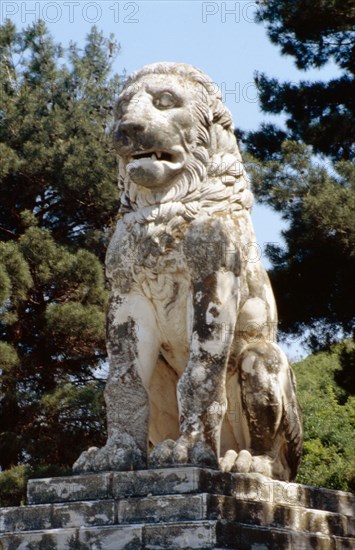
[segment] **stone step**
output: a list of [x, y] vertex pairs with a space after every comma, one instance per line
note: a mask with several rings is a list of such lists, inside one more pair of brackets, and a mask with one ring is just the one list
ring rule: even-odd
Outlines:
[[302, 507], [327, 511], [350, 516], [354, 514], [354, 498], [350, 493], [300, 485], [295, 483], [288, 483], [269, 479], [257, 474], [238, 474], [222, 473], [216, 470], [193, 467], [173, 468], [92, 474], [42, 479], [31, 479], [28, 484], [28, 504], [36, 504], [104, 499], [115, 499], [133, 495], [137, 496], [206, 493], [232, 496], [238, 500], [270, 503], [270, 504]]
[[353, 519], [346, 515], [294, 506], [276, 505], [263, 502], [241, 501], [233, 497], [205, 493], [186, 495], [169, 495], [125, 498], [116, 500], [108, 499], [102, 500], [34, 505], [0, 509], [0, 532], [24, 531], [59, 528], [67, 528], [128, 524], [207, 520], [221, 520], [262, 526], [279, 527], [299, 531], [320, 532], [327, 535], [350, 536], [354, 534], [355, 528]]
[[355, 534], [355, 520], [345, 515], [293, 506], [274, 505], [269, 503], [259, 502], [238, 501], [234, 497], [206, 494], [183, 496], [174, 495], [168, 496], [158, 496], [124, 499], [117, 503], [117, 511], [118, 523], [152, 523], [161, 521], [172, 522], [179, 519], [186, 520], [219, 520], [264, 526], [279, 527], [299, 531], [320, 532], [328, 535], [351, 536]]
[[235, 550], [334, 550], [355, 550], [355, 543], [354, 539], [346, 537], [328, 536], [321, 533], [310, 533], [300, 532], [279, 528], [273, 528], [249, 525], [238, 523], [219, 523], [217, 526], [217, 543], [220, 548], [232, 548]]
[[215, 521], [197, 521], [195, 522], [186, 522], [154, 524], [141, 524], [126, 526], [83, 527], [75, 529], [58, 529], [4, 534], [0, 536], [0, 544], [1, 550], [132, 550], [144, 549], [151, 550], [166, 549], [173, 550], [183, 549], [187, 550], [200, 549], [209, 550], [227, 548], [237, 550], [308, 550], [312, 549], [325, 550], [342, 550], [355, 548], [352, 539], [318, 534], [309, 534], [302, 532], [291, 532], [284, 529], [265, 528], [235, 523], [226, 523]]

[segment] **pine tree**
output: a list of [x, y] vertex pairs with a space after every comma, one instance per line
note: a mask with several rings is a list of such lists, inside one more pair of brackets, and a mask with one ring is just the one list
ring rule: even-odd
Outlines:
[[254, 191], [260, 202], [268, 205], [279, 212], [289, 226], [282, 232], [284, 245], [269, 245], [266, 251], [273, 266], [269, 274], [275, 291], [282, 331], [304, 341], [312, 350], [319, 350], [340, 339], [351, 336], [354, 325], [354, 310], [351, 298], [353, 291], [353, 274], [355, 270], [355, 226], [354, 222], [355, 200], [355, 167], [348, 161], [339, 161], [331, 172], [328, 166], [313, 158], [312, 148], [304, 144], [286, 140], [281, 146], [277, 160], [259, 161], [254, 158], [250, 168]]
[[257, 156], [277, 150], [281, 142], [285, 138], [300, 140], [312, 146], [315, 152], [325, 154], [334, 160], [351, 159], [354, 154], [353, 128], [355, 123], [353, 100], [355, 92], [354, 72], [355, 62], [355, 49], [354, 32], [355, 14], [352, 0], [298, 0], [291, 2], [284, 0], [264, 0], [259, 3], [257, 21], [265, 23], [269, 38], [275, 44], [281, 47], [281, 54], [293, 56], [299, 69], [306, 70], [312, 67], [320, 68], [331, 60], [336, 64], [340, 72], [339, 76], [327, 82], [318, 81], [314, 82], [302, 81], [298, 84], [289, 82], [280, 83], [276, 78], [271, 78], [263, 73], [257, 75], [256, 83], [259, 91], [260, 106], [264, 112], [276, 114], [281, 113], [286, 114], [287, 132], [282, 131], [273, 125], [264, 125], [260, 131], [250, 133], [248, 137], [249, 144]]
[[268, 251], [272, 266], [270, 273], [277, 299], [282, 331], [305, 339], [313, 350], [322, 349], [331, 342], [351, 335], [354, 325], [354, 314], [351, 306], [352, 280], [355, 264], [355, 229], [353, 220], [355, 203], [355, 170], [351, 161], [353, 154], [351, 92], [354, 88], [354, 43], [351, 39], [351, 27], [354, 17], [350, 2], [334, 0], [297, 0], [293, 2], [270, 0], [264, 0], [259, 4], [258, 19], [266, 24], [271, 41], [280, 46], [283, 54], [293, 56], [299, 68], [320, 67], [330, 60], [334, 60], [342, 72], [339, 77], [327, 82], [302, 81], [298, 84], [282, 83], [261, 73], [255, 80], [260, 93], [260, 108], [266, 113], [283, 114], [287, 116], [285, 130], [269, 123], [262, 125], [259, 131], [244, 134], [243, 139], [249, 153], [255, 194], [260, 201], [277, 211], [288, 223], [288, 228], [283, 234], [285, 241], [283, 246], [269, 247]]
[[118, 50], [113, 38], [107, 39], [94, 27], [89, 34], [83, 51], [72, 43], [67, 51], [54, 42], [41, 21], [19, 32], [8, 20], [0, 29], [0, 77], [2, 84], [0, 110], [0, 155], [2, 159], [0, 171], [0, 314], [0, 467], [5, 470], [25, 463], [37, 468], [68, 466], [76, 459], [82, 449], [104, 440], [103, 381], [101, 371], [105, 358], [105, 306], [107, 298], [102, 263], [107, 235], [118, 209], [115, 156], [111, 143], [112, 107], [119, 88], [119, 77], [110, 75], [113, 56]]

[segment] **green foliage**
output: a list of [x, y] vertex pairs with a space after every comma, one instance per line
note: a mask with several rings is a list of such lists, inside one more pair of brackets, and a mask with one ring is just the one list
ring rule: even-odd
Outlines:
[[8, 470], [0, 473], [0, 507], [24, 505], [26, 504], [26, 491], [28, 479], [35, 478], [70, 475], [70, 469], [65, 467], [61, 467], [54, 465], [50, 465], [34, 468], [27, 465], [23, 464], [18, 466], [14, 466]]
[[346, 342], [333, 347], [330, 352], [321, 352], [308, 358], [294, 366], [298, 388], [298, 397], [303, 411], [304, 433], [305, 437], [304, 454], [299, 473], [296, 482], [327, 487], [334, 489], [349, 490], [355, 490], [354, 434], [355, 424], [355, 397], [350, 395], [336, 383], [336, 377], [341, 371], [341, 356], [345, 348], [351, 347], [354, 351], [355, 345]]
[[[313, 147], [316, 152], [325, 154], [336, 160], [351, 158], [354, 153], [353, 136], [354, 116], [352, 100], [355, 91], [354, 76], [354, 43], [353, 36], [354, 14], [351, 0], [299, 0], [292, 2], [285, 0], [264, 0], [259, 3], [257, 20], [266, 24], [268, 34], [272, 42], [280, 46], [282, 54], [294, 56], [298, 67], [305, 70], [311, 67], [321, 67], [331, 59], [338, 65], [342, 72], [340, 76], [327, 82], [316, 82], [302, 81], [297, 84], [288, 82], [280, 83], [264, 74], [257, 74], [256, 80], [262, 111], [269, 113], [285, 113], [288, 139], [302, 140]], [[269, 125], [263, 127], [260, 131], [249, 133], [248, 140], [252, 153], [258, 155], [272, 154], [280, 140], [276, 127]]]
[[25, 504], [26, 487], [29, 476], [29, 467], [25, 465], [18, 465], [4, 472], [0, 473], [0, 506], [15, 506], [21, 504]]
[[3, 374], [10, 373], [12, 369], [17, 366], [19, 362], [19, 358], [17, 354], [15, 349], [11, 345], [4, 342], [0, 342], [0, 368]]
[[273, 266], [270, 274], [277, 300], [282, 331], [287, 334], [296, 334], [305, 339], [311, 349], [318, 350], [342, 336], [347, 337], [351, 335], [354, 324], [354, 312], [350, 298], [353, 292], [353, 274], [355, 267], [355, 228], [353, 219], [355, 208], [355, 168], [349, 161], [338, 161], [331, 172], [323, 165], [313, 159], [311, 148], [293, 141], [284, 141], [278, 154], [279, 158], [266, 161], [255, 161], [250, 168], [255, 193], [260, 202], [270, 205], [290, 224], [282, 233], [285, 244], [269, 246], [267, 250]]
[[305, 69], [314, 66], [319, 67], [326, 64], [331, 57], [343, 68], [351, 68], [353, 61], [354, 45], [352, 41], [352, 27], [354, 23], [354, 15], [353, 4], [351, 0], [298, 0], [291, 2], [276, 0], [263, 0], [259, 3], [258, 22], [266, 22], [268, 34], [273, 43], [281, 46], [282, 54], [295, 56], [298, 68]]
[[345, 342], [342, 348], [341, 347], [340, 358], [341, 370], [335, 373], [335, 379], [339, 386], [346, 390], [350, 395], [355, 395], [355, 380], [354, 376], [355, 370], [355, 346], [350, 344], [349, 342]]
[[19, 32], [8, 20], [0, 29], [0, 77], [2, 84], [0, 103], [0, 152], [2, 159], [0, 171], [0, 365], [1, 373], [0, 400], [0, 503], [16, 503], [23, 490], [26, 477], [49, 467], [60, 472], [73, 463], [84, 447], [102, 443], [105, 437], [102, 368], [105, 360], [105, 307], [107, 299], [102, 263], [108, 234], [116, 217], [118, 198], [115, 154], [111, 143], [112, 109], [120, 84], [117, 76], [110, 77], [112, 59], [118, 48], [112, 38], [106, 39], [94, 27], [89, 34], [83, 51], [73, 44], [66, 50], [54, 42], [41, 21]]
[[110, 56], [115, 50], [115, 43], [106, 40], [94, 27], [87, 38], [87, 44], [82, 54], [75, 44], [71, 44], [66, 60], [62, 57], [64, 49], [54, 44], [41, 21], [23, 32], [17, 32], [12, 23], [8, 22], [0, 28], [0, 45], [2, 52], [0, 67], [0, 77], [4, 83], [1, 104], [0, 142], [6, 161], [2, 169], [1, 190], [3, 197], [0, 207], [3, 237], [11, 237], [13, 228], [19, 226], [18, 214], [25, 209], [33, 212], [39, 225], [52, 231], [56, 240], [98, 248], [95, 237], [95, 229], [101, 231], [115, 216], [118, 198], [115, 183], [116, 173], [115, 156], [111, 143], [112, 107], [119, 85], [118, 77], [108, 78], [111, 61]]

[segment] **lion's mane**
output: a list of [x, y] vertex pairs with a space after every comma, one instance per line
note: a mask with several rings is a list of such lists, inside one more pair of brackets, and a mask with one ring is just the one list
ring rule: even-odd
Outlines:
[[183, 172], [175, 183], [165, 191], [158, 192], [136, 185], [126, 174], [123, 162], [119, 162], [119, 186], [121, 190], [121, 214], [125, 213], [126, 222], [143, 224], [153, 222], [178, 223], [178, 219], [190, 220], [196, 217], [201, 210], [210, 213], [250, 209], [252, 202], [252, 195], [249, 189], [249, 181], [243, 166], [233, 129], [231, 115], [228, 109], [223, 105], [221, 95], [217, 85], [198, 69], [190, 65], [169, 62], [148, 65], [134, 73], [126, 82], [122, 93], [130, 87], [135, 85], [142, 77], [151, 74], [165, 74], [181, 76], [191, 81], [196, 87], [196, 97], [200, 98], [195, 105], [198, 122], [198, 135], [196, 145], [191, 152], [192, 159], [186, 165]]

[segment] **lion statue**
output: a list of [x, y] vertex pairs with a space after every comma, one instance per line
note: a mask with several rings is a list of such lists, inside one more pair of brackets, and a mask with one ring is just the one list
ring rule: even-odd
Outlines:
[[108, 437], [106, 445], [83, 452], [72, 468], [76, 473], [109, 470], [127, 470], [180, 465], [194, 465], [244, 473], [252, 472], [282, 480], [294, 480], [299, 466], [302, 448], [302, 427], [293, 373], [284, 354], [275, 341], [277, 315], [274, 298], [268, 277], [255, 252], [255, 238], [250, 215], [252, 195], [233, 131], [231, 114], [223, 104], [217, 87], [204, 73], [190, 65], [164, 62], [146, 66], [128, 79], [117, 103], [114, 138], [119, 158], [119, 184], [121, 191], [121, 215], [107, 251], [106, 266], [111, 292], [107, 324], [107, 342], [110, 370], [105, 392]]

